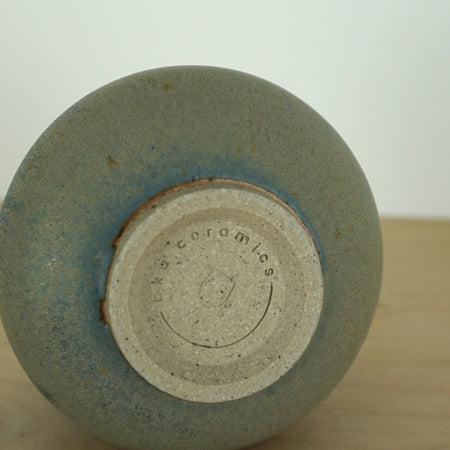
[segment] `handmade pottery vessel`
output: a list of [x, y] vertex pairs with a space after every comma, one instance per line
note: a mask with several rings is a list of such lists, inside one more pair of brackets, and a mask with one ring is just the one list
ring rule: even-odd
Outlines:
[[346, 144], [324, 119], [294, 96], [273, 84], [241, 72], [209, 67], [171, 67], [135, 74], [101, 88], [72, 106], [45, 131], [24, 160], [8, 192], [0, 217], [0, 310], [4, 326], [17, 357], [34, 384], [57, 408], [107, 441], [129, 448], [238, 448], [272, 436], [312, 409], [332, 390], [356, 356], [370, 325], [380, 289], [382, 257], [379, 221], [374, 201], [365, 177]]

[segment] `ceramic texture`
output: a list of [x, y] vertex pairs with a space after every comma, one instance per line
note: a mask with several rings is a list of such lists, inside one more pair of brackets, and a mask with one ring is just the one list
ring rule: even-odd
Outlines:
[[323, 283], [319, 257], [313, 240], [296, 214], [275, 196], [264, 190], [241, 182], [219, 179], [193, 181], [165, 191], [148, 202], [134, 214], [115, 243], [116, 249], [108, 277], [104, 307], [105, 316], [116, 343], [129, 363], [154, 386], [177, 397], [193, 401], [216, 402], [233, 400], [247, 396], [273, 384], [295, 364], [308, 345], [317, 325], [322, 307]]
[[[266, 81], [240, 72], [208, 67], [177, 67], [152, 70], [127, 77], [97, 90], [70, 108], [44, 132], [22, 163], [7, 194], [0, 216], [0, 310], [4, 326], [16, 355], [34, 384], [57, 408], [104, 439], [128, 448], [238, 448], [274, 435], [317, 405], [336, 385], [350, 365], [363, 342], [375, 310], [381, 281], [381, 235], [376, 207], [366, 179], [348, 147], [328, 123], [295, 96]], [[306, 225], [319, 252], [323, 281], [323, 304], [317, 327], [306, 350], [292, 368], [276, 382], [254, 394], [232, 401], [207, 403], [183, 400], [158, 390], [139, 375], [123, 357], [100, 313], [109, 269], [114, 254], [113, 241], [129, 217], [148, 200], [164, 190], [189, 181], [217, 177], [243, 181], [267, 189], [289, 205]]]

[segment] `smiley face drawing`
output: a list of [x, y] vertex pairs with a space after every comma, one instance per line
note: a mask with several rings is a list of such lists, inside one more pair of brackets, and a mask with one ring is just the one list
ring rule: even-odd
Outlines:
[[[233, 277], [229, 277], [219, 270], [214, 267], [199, 287], [199, 297], [202, 305], [209, 309], [205, 310], [201, 308], [196, 309], [196, 315], [193, 324], [193, 328], [198, 325], [201, 329], [203, 324], [210, 322], [214, 315], [219, 321], [233, 320], [233, 327], [227, 326], [233, 330], [233, 336], [229, 342], [217, 336], [217, 325], [215, 332], [214, 339], [206, 338], [203, 343], [194, 341], [178, 332], [169, 322], [161, 310], [161, 316], [163, 320], [170, 329], [181, 338], [190, 343], [197, 346], [207, 348], [218, 348], [231, 346], [247, 338], [260, 325], [267, 313], [271, 303], [273, 291], [273, 286], [271, 282], [267, 298], [267, 303], [253, 300], [254, 318], [255, 324], [248, 332], [249, 324], [245, 329], [241, 324], [240, 328], [244, 328], [241, 336], [236, 335], [237, 322], [243, 317], [242, 308], [237, 307], [238, 312], [234, 314], [228, 314], [233, 306], [239, 304], [239, 299], [232, 296], [236, 286], [236, 282]], [[261, 309], [264, 309], [261, 315]], [[235, 291], [239, 291], [238, 287]]]

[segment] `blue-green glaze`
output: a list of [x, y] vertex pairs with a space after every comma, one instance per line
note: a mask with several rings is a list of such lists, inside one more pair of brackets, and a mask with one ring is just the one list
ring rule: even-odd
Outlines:
[[[367, 181], [348, 147], [328, 123], [296, 97], [271, 83], [240, 72], [208, 67], [174, 67], [143, 72], [118, 80], [92, 93], [70, 108], [43, 133], [20, 166], [6, 197], [0, 216], [0, 313], [12, 347], [31, 380], [56, 407], [104, 439], [129, 448], [238, 448], [274, 435], [314, 407], [330, 392], [351, 364], [367, 333], [377, 302], [381, 280], [382, 253], [378, 215]], [[147, 200], [165, 189], [191, 180], [211, 177], [233, 178], [262, 186], [286, 201], [306, 223], [320, 252], [324, 282], [324, 302], [320, 322], [309, 346], [292, 370], [267, 389], [242, 399], [216, 404], [199, 403], [180, 400], [156, 389], [137, 374], [120, 353], [107, 326], [101, 321], [100, 304], [104, 297], [106, 276], [113, 254], [112, 241], [130, 215]]]

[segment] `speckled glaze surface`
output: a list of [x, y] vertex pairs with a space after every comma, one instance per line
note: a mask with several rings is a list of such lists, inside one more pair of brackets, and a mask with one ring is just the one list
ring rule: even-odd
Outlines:
[[[312, 409], [330, 392], [349, 367], [364, 340], [376, 306], [381, 280], [382, 253], [379, 221], [373, 197], [361, 169], [345, 143], [326, 121], [292, 94], [264, 80], [235, 71], [208, 67], [173, 67], [142, 72], [111, 83], [82, 99], [55, 121], [38, 140], [21, 165], [8, 192], [0, 216], [0, 311], [4, 327], [19, 361], [37, 388], [60, 410], [106, 440], [127, 448], [239, 448], [272, 436]], [[323, 281], [323, 304], [317, 327], [306, 350], [292, 368], [273, 384], [253, 394], [236, 400], [214, 403], [181, 400], [153, 387], [130, 366], [117, 346], [101, 312], [108, 272], [114, 253], [112, 243], [130, 216], [143, 204], [164, 190], [193, 180], [217, 177], [241, 181], [268, 189], [291, 207], [306, 225], [319, 252]]]

